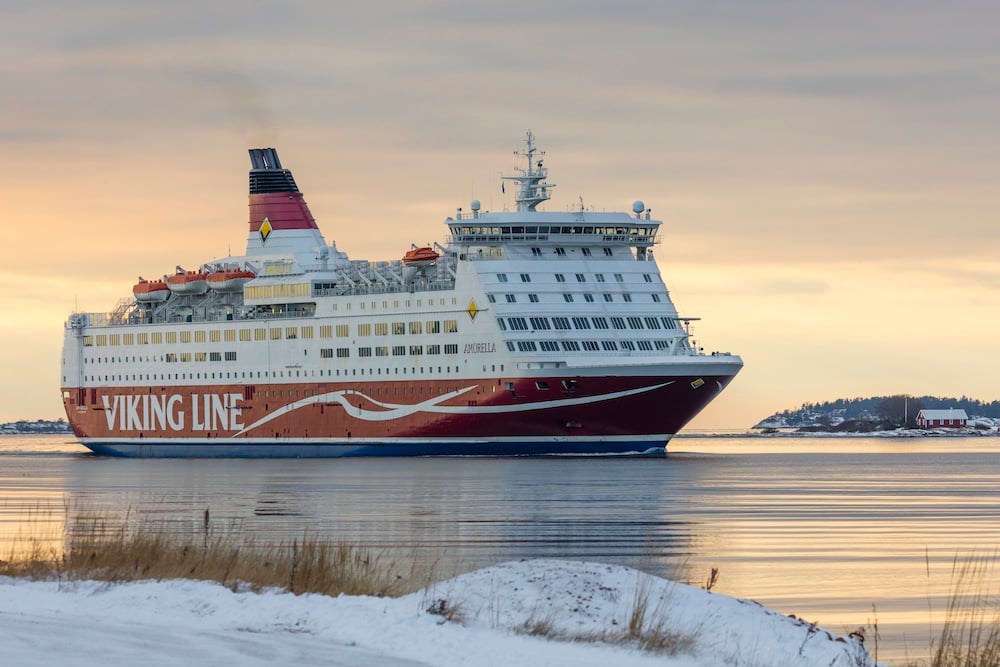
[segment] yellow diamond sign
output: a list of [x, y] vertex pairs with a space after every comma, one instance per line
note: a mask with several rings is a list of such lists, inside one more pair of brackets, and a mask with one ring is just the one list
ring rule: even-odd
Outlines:
[[262, 243], [266, 241], [267, 238], [273, 230], [273, 229], [267, 217], [265, 217], [259, 229], [260, 234]]
[[477, 313], [478, 313], [478, 309], [476, 304], [474, 300], [471, 300], [469, 305], [467, 309], [468, 314], [470, 315], [470, 319], [474, 319]]

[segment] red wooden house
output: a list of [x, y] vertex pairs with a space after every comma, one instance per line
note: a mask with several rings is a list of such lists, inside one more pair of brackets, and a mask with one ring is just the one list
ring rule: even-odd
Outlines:
[[918, 427], [923, 428], [963, 428], [968, 426], [968, 418], [965, 411], [961, 409], [923, 409], [918, 413], [917, 420]]

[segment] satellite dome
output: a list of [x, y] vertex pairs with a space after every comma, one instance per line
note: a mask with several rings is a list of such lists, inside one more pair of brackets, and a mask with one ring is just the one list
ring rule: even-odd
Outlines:
[[645, 203], [641, 200], [635, 200], [632, 206], [632, 209], [634, 213], [638, 214], [642, 213], [645, 209]]

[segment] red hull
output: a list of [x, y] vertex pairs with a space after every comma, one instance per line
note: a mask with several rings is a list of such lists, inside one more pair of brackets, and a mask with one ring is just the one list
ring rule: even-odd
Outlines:
[[82, 439], [163, 438], [183, 440], [222, 439], [330, 439], [359, 438], [375, 440], [409, 439], [598, 438], [663, 434], [665, 439], [680, 429], [727, 385], [732, 376], [696, 378], [614, 377], [579, 378], [573, 388], [565, 389], [560, 378], [449, 380], [402, 382], [312, 383], [280, 385], [225, 385], [69, 390], [65, 394], [66, 411], [75, 434]]

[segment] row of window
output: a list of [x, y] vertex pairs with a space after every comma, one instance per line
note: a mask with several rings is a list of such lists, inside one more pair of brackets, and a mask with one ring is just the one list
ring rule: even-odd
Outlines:
[[659, 317], [650, 316], [610, 317], [597, 316], [593, 317], [540, 317], [497, 317], [497, 323], [501, 330], [523, 331], [534, 330], [588, 330], [592, 328], [602, 330], [614, 329], [619, 330], [644, 330], [677, 329], [677, 321], [673, 318], [663, 316]]
[[509, 351], [533, 352], [540, 351], [557, 351], [561, 349], [568, 352], [587, 351], [636, 351], [671, 350], [673, 340], [655, 340], [625, 341], [603, 340], [599, 341], [591, 340], [583, 341], [522, 341], [508, 341], [506, 344]]
[[[530, 273], [520, 273], [519, 275], [521, 282], [526, 283], [533, 282]], [[606, 283], [606, 276], [602, 273], [597, 273], [593, 275], [597, 283]], [[587, 282], [587, 278], [586, 274], [580, 273], [575, 274], [576, 282], [583, 283]], [[508, 277], [506, 273], [496, 273], [498, 282], [503, 283], [508, 282]], [[566, 275], [562, 273], [554, 273], [556, 282], [566, 283]], [[616, 282], [621, 283], [625, 282], [623, 274], [618, 273], [614, 273], [613, 276]], [[652, 274], [647, 273], [642, 275], [645, 283], [653, 283]]]
[[[424, 307], [426, 301], [427, 308], [433, 308], [439, 306], [444, 306], [446, 302], [446, 298], [439, 298], [436, 303], [433, 298], [415, 300], [416, 307]], [[379, 304], [375, 301], [369, 302], [360, 302], [357, 304], [360, 310], [378, 310]], [[411, 308], [414, 301], [413, 299], [407, 299], [403, 302], [406, 308]], [[386, 310], [390, 308], [389, 301], [381, 301], [381, 308]], [[396, 309], [401, 308], [401, 302], [395, 299], [391, 308]], [[349, 302], [343, 305], [345, 310], [351, 311], [354, 304]], [[335, 303], [331, 306], [334, 311], [338, 311], [340, 304]], [[451, 305], [457, 305], [457, 297], [451, 297]]]
[[[593, 293], [583, 293], [584, 302], [591, 303], [596, 302]], [[575, 296], [570, 293], [563, 293], [562, 295], [565, 302], [572, 303], [575, 301]], [[537, 294], [532, 293], [527, 294], [529, 303], [539, 303], [539, 298]], [[517, 303], [517, 295], [508, 293], [505, 297], [507, 303]], [[603, 293], [604, 302], [610, 303], [614, 302], [614, 295], [611, 293]], [[630, 303], [633, 301], [631, 294], [626, 292], [621, 295], [623, 302]], [[661, 297], [657, 294], [651, 294], [651, 301], [655, 303], [661, 303]], [[490, 303], [497, 303], [496, 296], [488, 293], [487, 297]]]
[[[100, 334], [83, 337], [84, 347], [99, 346], [162, 344], [220, 342], [235, 342], [238, 334], [239, 341], [291, 339], [314, 339], [315, 326], [262, 327], [238, 329], [152, 332], [113, 334]], [[358, 323], [355, 327], [356, 336], [383, 336], [392, 335], [458, 333], [458, 321], [454, 319], [436, 320], [401, 322]], [[351, 336], [351, 327], [347, 324], [318, 326], [320, 338], [343, 338]]]
[[[90, 375], [83, 377], [86, 382], [97, 382], [132, 381], [224, 379], [264, 379], [316, 377], [377, 376], [403, 375], [432, 374], [458, 373], [462, 367], [458, 365], [444, 367], [422, 366], [418, 367], [372, 368], [301, 370], [289, 371], [264, 371], [222, 372], [174, 373]], [[272, 396], [278, 393], [272, 391]], [[503, 364], [499, 369], [503, 371]]]
[[[412, 356], [433, 355], [446, 354], [458, 354], [458, 344], [448, 344], [442, 345], [434, 344], [432, 345], [403, 345], [391, 346], [361, 347], [357, 348], [358, 357], [374, 357], [380, 357], [393, 356], [414, 355]], [[321, 358], [349, 358], [351, 354], [351, 348], [343, 347], [341, 348], [321, 348], [320, 353]]]

